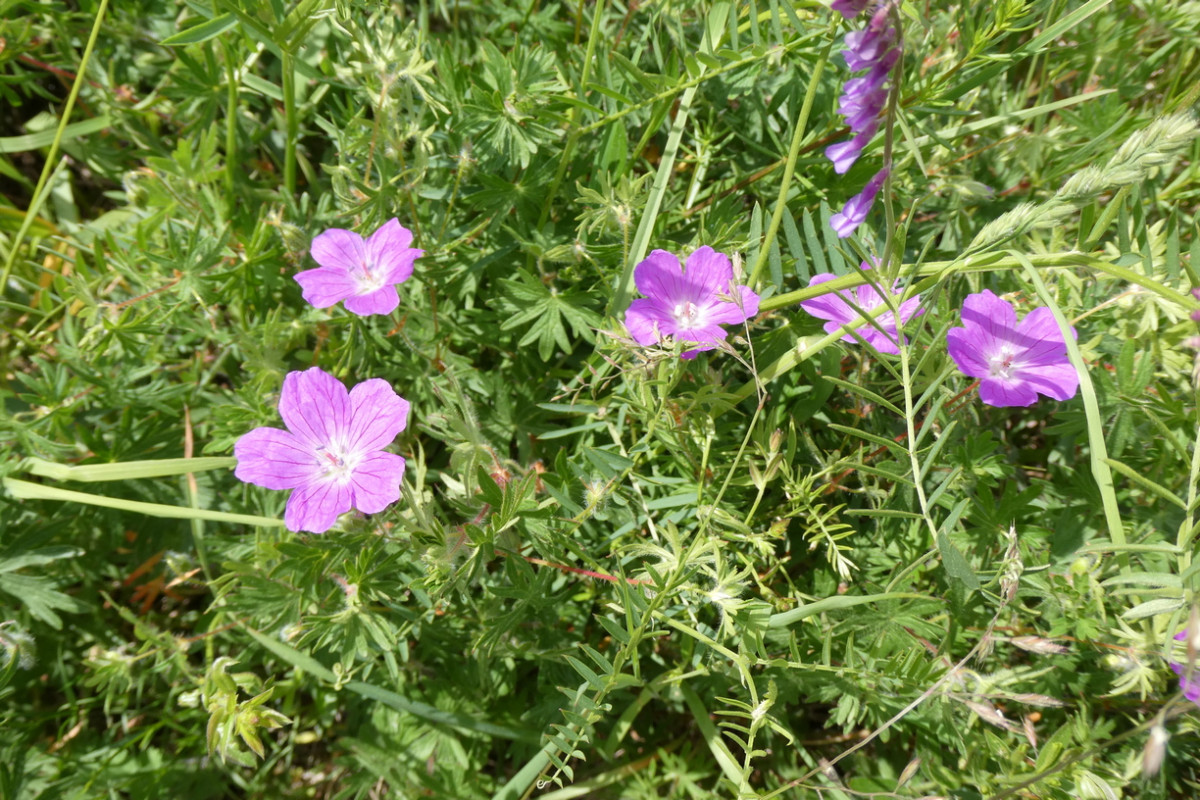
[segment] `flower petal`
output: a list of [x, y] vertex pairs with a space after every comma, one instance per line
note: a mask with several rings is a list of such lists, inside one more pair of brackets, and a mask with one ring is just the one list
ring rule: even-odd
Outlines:
[[982, 379], [989, 376], [990, 372], [986, 357], [981, 349], [979, 339], [972, 328], [959, 327], [948, 330], [946, 336], [948, 353], [960, 371], [969, 377]]
[[708, 324], [687, 328], [678, 328], [673, 335], [676, 340], [686, 343], [709, 344], [722, 341], [726, 338], [727, 332], [717, 324]]
[[899, 354], [898, 335], [894, 321], [891, 317], [891, 312], [886, 312], [875, 320], [883, 329], [882, 332], [869, 324], [856, 330], [860, 336], [880, 353]]
[[300, 272], [293, 277], [301, 285], [303, 299], [317, 308], [326, 308], [354, 295], [358, 290], [358, 285], [345, 270], [321, 267]]
[[410, 403], [398, 395], [386, 380], [375, 378], [357, 384], [349, 393], [350, 423], [345, 433], [345, 444], [350, 451], [361, 453], [380, 450], [393, 442], [397, 435], [405, 429], [410, 408]]
[[313, 239], [310, 250], [312, 257], [323, 267], [349, 271], [362, 268], [365, 247], [362, 237], [352, 231], [341, 229], [329, 229]]
[[701, 298], [713, 297], [719, 294], [729, 295], [733, 281], [732, 264], [727, 256], [706, 245], [699, 248], [690, 255], [686, 263], [686, 282], [701, 292]]
[[1032, 387], [1023, 381], [1006, 381], [996, 378], [987, 377], [981, 381], [979, 389], [980, 399], [986, 404], [997, 407], [1010, 407], [1014, 406], [1027, 407], [1037, 402], [1037, 394]]
[[[834, 329], [852, 320], [857, 316], [839, 292], [815, 297], [801, 302], [800, 306], [807, 313], [819, 319], [827, 320], [836, 323]], [[834, 280], [837, 276], [831, 273], [822, 273], [812, 277], [809, 282], [809, 288]]]
[[681, 301], [694, 300], [690, 289], [684, 281], [682, 268], [677, 257], [668, 251], [656, 249], [635, 267], [634, 277], [636, 287], [643, 296], [658, 301], [666, 306], [672, 306]]
[[292, 532], [306, 531], [314, 533], [323, 533], [333, 526], [340, 515], [352, 508], [352, 493], [350, 485], [334, 480], [325, 480], [308, 484], [293, 491], [286, 504], [284, 520], [286, 528]]
[[[1190, 681], [1186, 676], [1186, 669], [1183, 665], [1172, 662], [1169, 662], [1169, 666], [1172, 670], [1180, 679], [1179, 686], [1185, 698], [1200, 706], [1200, 675], [1194, 674]], [[1199, 668], [1196, 672], [1200, 672]]]
[[353, 495], [353, 506], [361, 512], [370, 514], [379, 512], [399, 499], [401, 492], [401, 484], [405, 469], [405, 459], [398, 455], [385, 452], [375, 452], [364, 459], [354, 468], [351, 480]]
[[862, 191], [847, 201], [842, 211], [831, 216], [830, 224], [839, 238], [846, 238], [866, 219], [878, 193], [890, 172], [890, 168], [886, 167], [878, 172], [864, 187]]
[[316, 367], [301, 372], [293, 371], [286, 376], [280, 398], [279, 411], [288, 429], [305, 444], [315, 448], [324, 447], [341, 438], [349, 424], [349, 405], [348, 394], [343, 384], [331, 375]]
[[1016, 315], [1012, 305], [1001, 299], [989, 290], [970, 295], [965, 299], [960, 318], [974, 341], [974, 348], [980, 352], [980, 358], [985, 361], [1005, 343], [1015, 343], [1015, 332], [1017, 325]]
[[[1023, 364], [1040, 364], [1045, 365], [1069, 363], [1065, 341], [1051, 310], [1045, 306], [1033, 309], [1016, 328], [1017, 342], [1027, 349], [1020, 359]], [[1077, 334], [1072, 327], [1072, 334], [1077, 339]]]
[[1017, 377], [1035, 391], [1059, 401], [1070, 399], [1077, 393], [1080, 377], [1070, 362], [1065, 360], [1059, 363], [1047, 363], [1022, 366]]
[[381, 226], [367, 239], [365, 244], [367, 253], [374, 263], [378, 263], [379, 256], [408, 249], [412, 242], [413, 238], [412, 232], [400, 224], [398, 218], [392, 218]]
[[642, 346], [652, 345], [660, 341], [662, 337], [672, 335], [676, 329], [676, 322], [666, 306], [657, 300], [639, 298], [632, 302], [625, 314], [625, 325], [636, 342]]
[[398, 293], [394, 285], [388, 284], [366, 294], [350, 296], [345, 299], [344, 305], [347, 310], [359, 316], [367, 316], [375, 314], [388, 315], [398, 307], [399, 303]]
[[746, 286], [737, 286], [739, 300], [736, 302], [732, 300], [724, 300], [712, 302], [705, 316], [706, 322], [720, 324], [741, 324], [757, 315], [760, 299], [759, 295]]
[[404, 282], [411, 276], [415, 259], [424, 254], [423, 250], [409, 248], [413, 238], [411, 231], [401, 225], [397, 219], [392, 218], [366, 240], [366, 258], [375, 274], [386, 276], [386, 282], [393, 285]]
[[238, 461], [234, 476], [243, 481], [274, 490], [292, 489], [306, 484], [319, 477], [324, 470], [312, 450], [290, 432], [261, 426], [240, 437], [234, 447], [234, 454]]
[[902, 322], [907, 323], [913, 318], [924, 314], [925, 310], [921, 305], [921, 296], [918, 294], [901, 303], [899, 309], [899, 315]]

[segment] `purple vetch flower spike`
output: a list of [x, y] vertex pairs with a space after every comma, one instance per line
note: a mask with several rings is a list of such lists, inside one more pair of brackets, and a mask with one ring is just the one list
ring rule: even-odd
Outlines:
[[966, 297], [961, 315], [964, 326], [947, 331], [947, 350], [961, 372], [971, 377], [980, 379], [979, 398], [986, 404], [998, 407], [1029, 406], [1036, 402], [1039, 394], [1061, 401], [1074, 397], [1079, 385], [1079, 376], [1068, 358], [1066, 343], [1050, 309], [1042, 306], [1033, 310], [1018, 324], [1014, 308], [989, 290]]
[[856, 72], [873, 67], [884, 59], [890, 58], [893, 65], [897, 56], [889, 56], [898, 34], [895, 29], [885, 24], [883, 28], [869, 27], [865, 30], [848, 32], [843, 41], [845, 45], [842, 54], [850, 70]]
[[714, 349], [727, 335], [722, 325], [742, 323], [758, 314], [759, 296], [748, 287], [735, 285], [731, 262], [726, 255], [704, 245], [691, 254], [682, 268], [676, 255], [663, 250], [655, 250], [636, 266], [634, 276], [637, 289], [645, 297], [634, 300], [626, 311], [625, 324], [634, 340], [644, 346], [655, 344], [669, 337], [681, 342], [701, 345], [682, 354], [684, 358], [693, 358], [701, 351]]
[[[1180, 688], [1185, 698], [1200, 706], [1200, 671], [1200, 667], [1194, 668], [1193, 674], [1189, 680], [1186, 666], [1175, 662], [1169, 662], [1169, 666], [1180, 679]], [[1174, 639], [1178, 641], [1186, 641], [1188, 637], [1188, 629], [1185, 628], [1175, 635]]]
[[844, 19], [848, 20], [860, 14], [865, 8], [869, 4], [870, 0], [834, 0], [831, 4], [831, 9], [840, 13]]
[[[888, 0], [876, 0], [870, 21], [865, 29], [847, 33], [844, 38], [843, 55], [851, 72], [867, 72], [847, 81], [839, 98], [838, 111], [854, 135], [850, 140], [826, 147], [825, 155], [833, 164], [836, 173], [843, 174], [849, 170], [879, 128], [881, 114], [887, 106], [893, 86], [890, 80], [892, 70], [900, 58], [899, 31], [892, 23], [892, 3]], [[847, 236], [861, 221], [873, 200], [874, 192], [856, 197], [839, 218], [838, 236]], [[867, 4], [855, 4], [860, 12]]]
[[838, 113], [843, 116], [851, 131], [858, 134], [868, 130], [872, 133], [867, 138], [868, 142], [878, 126], [878, 116], [886, 103], [888, 94], [887, 88], [881, 86], [876, 88], [852, 94], [848, 91], [839, 97]]
[[[874, 285], [864, 284], [847, 293], [837, 292], [800, 302], [802, 310], [819, 319], [828, 320], [823, 327], [827, 333], [834, 333], [858, 319], [861, 314], [853, 306], [868, 314], [886, 303]], [[888, 310], [873, 318], [882, 331], [867, 322], [855, 329], [860, 337], [881, 353], [898, 354], [899, 332], [894, 312]], [[899, 305], [899, 317], [902, 324], [924, 313], [919, 295], [915, 295]], [[809, 283], [810, 287], [834, 280], [836, 276], [830, 273], [822, 273], [812, 277]], [[894, 296], [899, 296], [902, 291], [897, 280], [889, 291]], [[851, 342], [858, 341], [853, 335], [847, 334], [840, 340]], [[862, 262], [860, 269], [865, 271], [872, 267], [868, 262]]]
[[234, 475], [243, 481], [275, 490], [293, 490], [287, 502], [284, 521], [289, 530], [323, 533], [333, 526], [339, 515], [353, 508], [368, 514], [379, 512], [398, 499], [406, 460], [384, 450], [406, 426], [410, 405], [382, 379], [365, 380], [348, 392], [340, 381], [317, 367], [289, 373], [284, 380], [278, 409], [287, 430], [260, 426], [239, 438], [233, 450], [238, 462]]
[[882, 187], [890, 171], [889, 167], [884, 167], [868, 182], [861, 192], [848, 200], [842, 211], [831, 216], [830, 221], [831, 226], [840, 238], [846, 238], [865, 220], [879, 191]]
[[828, 146], [825, 151], [825, 156], [833, 163], [834, 171], [838, 174], [845, 174], [857, 160], [863, 149], [873, 136], [878, 126], [877, 120], [872, 119], [863, 130], [849, 140]]
[[352, 231], [341, 229], [330, 229], [317, 236], [312, 242], [311, 253], [319, 268], [299, 272], [295, 278], [302, 288], [303, 299], [318, 308], [327, 308], [343, 300], [347, 310], [357, 315], [390, 314], [399, 305], [399, 296], [395, 287], [412, 276], [414, 260], [424, 254], [423, 250], [411, 248], [412, 234], [393, 217], [366, 239]]

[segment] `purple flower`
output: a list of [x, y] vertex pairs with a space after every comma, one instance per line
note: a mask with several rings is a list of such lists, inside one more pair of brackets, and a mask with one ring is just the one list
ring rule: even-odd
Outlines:
[[887, 177], [890, 171], [888, 167], [884, 167], [869, 181], [861, 192], [848, 200], [842, 211], [833, 215], [830, 219], [831, 226], [840, 238], [844, 238], [850, 235], [866, 218], [874, 202], [875, 198]]
[[294, 489], [287, 502], [284, 520], [288, 530], [322, 533], [332, 527], [338, 516], [354, 507], [364, 513], [377, 513], [398, 499], [406, 462], [401, 456], [382, 451], [406, 426], [410, 403], [397, 395], [386, 381], [377, 378], [364, 381], [348, 392], [340, 381], [315, 366], [303, 372], [293, 371], [285, 377], [278, 409], [288, 431], [260, 426], [239, 438], [233, 451], [238, 461], [235, 474], [240, 480], [274, 490]]
[[1000, 407], [1033, 405], [1039, 393], [1060, 401], [1074, 397], [1080, 378], [1068, 359], [1066, 344], [1051, 311], [1045, 307], [1034, 308], [1018, 325], [1014, 308], [989, 290], [967, 296], [961, 314], [964, 327], [950, 329], [947, 334], [948, 352], [960, 370], [968, 376], [980, 379], [979, 397], [985, 404]]
[[303, 298], [317, 308], [326, 308], [344, 300], [346, 309], [356, 315], [389, 314], [400, 304], [395, 285], [404, 282], [412, 275], [414, 260], [424, 254], [423, 250], [411, 248], [412, 234], [393, 217], [366, 239], [354, 232], [342, 229], [330, 229], [317, 236], [312, 242], [311, 254], [321, 267], [298, 273], [295, 278], [302, 287]]
[[[828, 333], [834, 333], [859, 319], [860, 311], [867, 315], [886, 303], [875, 287], [865, 283], [846, 294], [839, 292], [810, 299], [800, 303], [802, 309], [812, 316], [828, 321], [823, 328]], [[894, 313], [890, 309], [873, 318], [881, 330], [868, 323], [854, 329], [859, 336], [879, 352], [899, 354], [898, 343], [899, 335]], [[898, 310], [902, 324], [923, 313], [920, 296], [916, 295], [901, 303]], [[836, 276], [830, 273], [824, 273], [813, 276], [809, 283], [810, 287], [834, 280]], [[902, 292], [897, 280], [889, 292], [894, 296], [899, 296]], [[854, 342], [858, 340], [848, 333], [842, 337], [843, 341]], [[872, 267], [868, 262], [862, 262], [860, 269], [865, 271]]]
[[[1196, 704], [1200, 706], [1200, 676], [1194, 671], [1190, 680], [1187, 676], [1187, 671], [1184, 665], [1169, 661], [1169, 667], [1180, 677], [1180, 688], [1186, 698]], [[1186, 641], [1188, 633], [1186, 628], [1175, 635], [1174, 639], [1178, 641]]]
[[731, 263], [726, 255], [704, 245], [691, 254], [683, 268], [675, 254], [657, 249], [635, 267], [634, 278], [638, 291], [647, 297], [635, 299], [626, 311], [625, 324], [635, 341], [644, 346], [657, 343], [667, 337], [701, 346], [683, 353], [683, 358], [694, 358], [699, 351], [714, 349], [727, 335], [721, 325], [743, 323], [758, 313], [759, 296], [748, 287], [735, 285]]
[[[895, 29], [886, 24], [882, 27], [871, 26], [864, 30], [847, 33], [844, 39], [845, 49], [841, 52], [849, 68], [853, 72], [871, 68], [884, 58], [889, 57], [889, 52], [896, 39], [897, 34]], [[891, 61], [894, 65], [894, 56]]]
[[827, 147], [824, 155], [832, 162], [836, 173], [843, 174], [848, 171], [858, 158], [862, 150], [877, 130], [878, 122], [872, 119], [865, 128], [848, 141], [836, 143]]
[[834, 0], [831, 4], [831, 9], [840, 13], [844, 19], [850, 19], [862, 12], [871, 0]]
[[[868, 72], [847, 81], [839, 98], [838, 113], [843, 116], [854, 137], [849, 140], [826, 147], [825, 156], [833, 162], [835, 173], [845, 174], [854, 164], [879, 127], [881, 114], [886, 106], [891, 92], [890, 73], [900, 57], [899, 32], [891, 23], [891, 2], [876, 2], [870, 21], [865, 29], [845, 34], [843, 55], [851, 72]], [[869, 183], [862, 193], [851, 200], [841, 214], [834, 218], [834, 227], [840, 237], [848, 236], [864, 219], [879, 188]], [[854, 3], [855, 14], [864, 9], [867, 3]], [[846, 10], [834, 7], [848, 17]]]

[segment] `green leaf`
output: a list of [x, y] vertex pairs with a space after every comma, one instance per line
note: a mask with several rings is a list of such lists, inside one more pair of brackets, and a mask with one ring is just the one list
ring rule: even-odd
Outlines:
[[[13, 153], [24, 152], [50, 146], [54, 141], [57, 129], [52, 127], [45, 130], [25, 135], [9, 137], [0, 137], [0, 153]], [[94, 133], [110, 126], [110, 120], [107, 116], [103, 115], [92, 119], [67, 125], [63, 130], [61, 142], [65, 142]]]
[[768, 624], [769, 628], [785, 627], [813, 615], [854, 607], [859, 605], [905, 598], [931, 600], [936, 599], [925, 595], [900, 592], [891, 592], [872, 595], [843, 595], [826, 598], [783, 612], [772, 615]]
[[1136, 620], [1163, 614], [1171, 613], [1183, 607], [1185, 601], [1181, 596], [1172, 598], [1155, 598], [1139, 604], [1125, 611], [1121, 616], [1124, 620]]
[[968, 588], [976, 591], [982, 586], [967, 560], [943, 530], [936, 535], [937, 546], [944, 566], [947, 572], [952, 578], [961, 582]]
[[[345, 683], [343, 688], [433, 723], [446, 725], [460, 730], [495, 737], [534, 742], [539, 738], [530, 732], [493, 724], [460, 713], [444, 711], [422, 702], [407, 699], [389, 690], [359, 681]], [[338, 680], [337, 675], [315, 659], [283, 642], [249, 628], [243, 628], [247, 633], [264, 647], [294, 667], [302, 669], [327, 682], [336, 685]]]
[[234, 14], [226, 12], [199, 24], [172, 35], [162, 40], [160, 44], [164, 46], [183, 46], [197, 44], [214, 38], [238, 25], [238, 19]]
[[55, 611], [64, 611], [70, 613], [80, 613], [88, 609], [83, 603], [57, 590], [52, 582], [47, 578], [8, 573], [0, 574], [0, 590], [16, 598], [29, 609], [30, 613], [57, 630], [62, 629], [62, 620]]

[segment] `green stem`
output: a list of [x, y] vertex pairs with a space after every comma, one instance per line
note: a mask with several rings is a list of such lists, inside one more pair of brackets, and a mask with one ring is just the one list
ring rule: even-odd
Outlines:
[[296, 150], [299, 126], [299, 121], [296, 108], [295, 66], [293, 54], [287, 50], [283, 50], [282, 59], [284, 112], [286, 125], [284, 163], [284, 183], [288, 195], [289, 203], [294, 202], [296, 190]]
[[283, 527], [282, 520], [252, 515], [247, 515], [136, 501], [62, 489], [52, 486], [4, 477], [2, 484], [12, 498], [26, 500], [51, 500], [97, 506], [162, 518], [186, 520], [198, 519], [262, 527]]
[[[959, 260], [926, 262], [910, 273], [917, 277], [946, 276], [959, 273], [972, 273], [1022, 269], [1026, 262], [1039, 269], [1083, 267], [1138, 285], [1180, 305], [1187, 311], [1200, 310], [1200, 301], [1152, 279], [1128, 269], [1079, 252], [1065, 252], [1036, 255], [1025, 258], [1005, 257], [991, 251]], [[760, 312], [787, 307], [811, 298], [856, 287], [868, 281], [862, 273], [853, 273], [819, 285], [774, 296], [760, 302]]]
[[[578, 121], [582, 112], [579, 104], [571, 107], [569, 125], [570, 133], [567, 139], [554, 177], [546, 197], [537, 225], [539, 231], [546, 222], [554, 201], [566, 172], [572, 153], [581, 133], [578, 127]], [[595, 5], [594, 14], [588, 40], [576, 99], [583, 100], [586, 93], [603, 14], [607, 5], [607, 0], [602, 0]], [[579, 10], [582, 14], [582, 3]]]
[[[819, 84], [833, 42], [832, 37], [819, 57], [813, 70], [795, 126], [782, 178], [778, 199], [770, 222], [760, 247], [758, 256], [746, 284], [752, 287], [756, 286], [763, 268], [768, 258], [771, 244], [776, 236], [784, 214], [787, 210], [787, 197], [809, 118]], [[831, 24], [830, 33], [835, 28]]]
[[226, 65], [227, 83], [227, 105], [225, 139], [225, 171], [224, 178], [227, 197], [225, 202], [234, 205], [235, 179], [235, 171], [240, 169], [238, 154], [236, 133], [237, 129], [238, 79], [234, 48], [224, 39], [222, 42]]
[[[1104, 434], [1105, 429], [1094, 387], [1069, 323], [1054, 298], [1048, 291], [1036, 268], [1018, 253], [1014, 255], [1020, 261], [1025, 261], [1025, 269], [1041, 300], [1051, 311], [1063, 336], [1069, 359], [1079, 378], [1079, 391], [1084, 407], [1089, 441], [1092, 473], [1101, 497], [1102, 507], [1113, 545], [1122, 546], [1127, 544], [1118, 504], [1116, 498], [1111, 470], [1107, 462], [1108, 457]], [[1124, 564], [1126, 556], [1122, 554], [1117, 557]]]
[[86, 79], [87, 66], [94, 48], [107, 8], [108, 0], [101, 0], [93, 25], [76, 73], [76, 77], [59, 120], [55, 135], [45, 159], [41, 174], [32, 194], [32, 200], [13, 239], [4, 264], [3, 275], [0, 279], [0, 299], [4, 296], [5, 290], [21, 244], [37, 216], [41, 206], [48, 194], [47, 186], [61, 142], [75, 103], [82, 86]]

